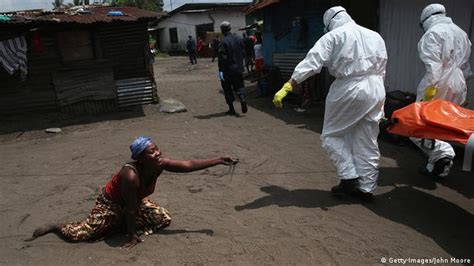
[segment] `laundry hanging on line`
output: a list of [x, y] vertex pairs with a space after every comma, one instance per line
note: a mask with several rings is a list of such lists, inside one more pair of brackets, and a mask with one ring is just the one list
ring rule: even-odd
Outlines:
[[21, 71], [23, 75], [27, 75], [27, 44], [24, 36], [14, 38], [2, 41], [0, 41], [0, 62], [3, 66], [6, 71], [12, 76], [17, 70]]

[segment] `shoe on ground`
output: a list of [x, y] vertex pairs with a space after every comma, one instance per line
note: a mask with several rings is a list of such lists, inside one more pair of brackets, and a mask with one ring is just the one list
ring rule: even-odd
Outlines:
[[440, 159], [434, 163], [434, 168], [432, 172], [432, 174], [438, 177], [443, 178], [448, 176], [453, 165], [453, 160], [450, 158], [446, 157]]
[[245, 113], [243, 114], [247, 113], [248, 109], [246, 101], [242, 101], [241, 103], [242, 113]]
[[239, 115], [234, 111], [236, 110], [230, 110], [225, 113], [228, 115], [235, 116]]
[[424, 175], [429, 176], [436, 181], [439, 181], [448, 176], [450, 172], [450, 170], [453, 165], [453, 161], [451, 158], [445, 157], [440, 159], [433, 164], [429, 164], [429, 163], [419, 168], [419, 172]]
[[331, 188], [331, 192], [335, 195], [351, 194], [353, 191], [357, 189], [358, 182], [356, 177], [356, 179], [348, 179], [346, 180], [342, 179], [338, 185]]
[[364, 192], [358, 189], [356, 189], [351, 193], [351, 197], [352, 196], [366, 203], [369, 203], [374, 201], [374, 198], [372, 193], [368, 192]]

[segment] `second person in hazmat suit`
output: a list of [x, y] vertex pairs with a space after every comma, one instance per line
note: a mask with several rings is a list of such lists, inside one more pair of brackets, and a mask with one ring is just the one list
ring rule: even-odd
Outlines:
[[[420, 59], [425, 65], [426, 73], [419, 85], [417, 91], [417, 101], [425, 101], [433, 99], [441, 99], [449, 101], [462, 106], [466, 102], [467, 90], [466, 79], [472, 75], [469, 63], [469, 59], [471, 51], [471, 43], [466, 33], [454, 23], [451, 18], [447, 17], [445, 7], [440, 4], [431, 4], [423, 9], [420, 19], [422, 28], [425, 32], [418, 44], [418, 51]], [[449, 143], [437, 140], [433, 142], [415, 138], [410, 138], [428, 157], [428, 164], [422, 168], [422, 172], [432, 175], [434, 177], [444, 177], [448, 175], [450, 170], [455, 153], [452, 147]]]
[[322, 67], [328, 67], [329, 73], [336, 78], [329, 90], [326, 100], [323, 130], [321, 135], [322, 145], [328, 154], [336, 169], [340, 184], [332, 188], [332, 194], [348, 194], [355, 195], [365, 201], [372, 201], [378, 177], [378, 168], [380, 156], [377, 140], [379, 132], [379, 122], [383, 116], [383, 109], [385, 97], [384, 78], [386, 69], [387, 55], [384, 41], [378, 33], [358, 25], [353, 20], [343, 7], [337, 6], [327, 10], [323, 17], [324, 26], [329, 32], [322, 36], [308, 53], [303, 61], [296, 66], [291, 78], [274, 97], [273, 102], [277, 107], [281, 107], [283, 98], [298, 84], [321, 71]]

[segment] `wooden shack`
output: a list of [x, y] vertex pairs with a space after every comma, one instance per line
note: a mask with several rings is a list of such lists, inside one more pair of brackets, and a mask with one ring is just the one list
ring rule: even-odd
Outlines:
[[[51, 12], [37, 11], [12, 12], [5, 14], [0, 22], [0, 43], [17, 38], [25, 38], [27, 46], [27, 72], [17, 71], [11, 75], [0, 63], [0, 114], [46, 111], [57, 111], [77, 113], [98, 113], [114, 111], [129, 106], [156, 103], [158, 99], [153, 73], [152, 56], [149, 49], [148, 23], [160, 17], [161, 13], [153, 12], [131, 7], [118, 7], [98, 6], [94, 7], [77, 8]], [[2, 51], [0, 46], [0, 57]]]

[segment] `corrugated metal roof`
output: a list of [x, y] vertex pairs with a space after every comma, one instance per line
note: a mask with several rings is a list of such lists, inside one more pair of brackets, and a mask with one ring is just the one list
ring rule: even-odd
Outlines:
[[[24, 11], [3, 13], [11, 17], [11, 21], [0, 22], [0, 24], [4, 23], [9, 24], [22, 24], [38, 22], [69, 23], [87, 24], [103, 22], [107, 23], [114, 21], [134, 21], [142, 19], [152, 19], [161, 17], [163, 13], [144, 10], [133, 7], [123, 7], [101, 6], [89, 6], [83, 11], [78, 8], [74, 8], [57, 11], [52, 11], [48, 12], [42, 11]], [[124, 16], [108, 16], [109, 11], [121, 11]]]
[[249, 14], [264, 8], [266, 7], [280, 2], [280, 0], [261, 0], [256, 3], [252, 5], [245, 9], [246, 14]]

